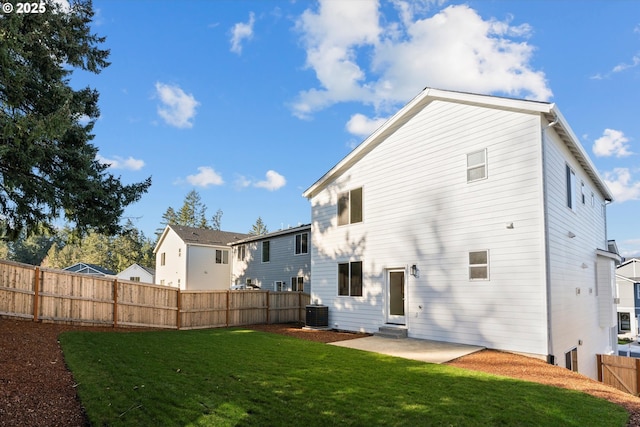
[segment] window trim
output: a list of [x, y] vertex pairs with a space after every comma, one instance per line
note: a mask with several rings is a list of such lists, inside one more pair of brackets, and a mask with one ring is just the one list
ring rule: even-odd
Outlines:
[[[472, 250], [468, 252], [468, 275], [469, 281], [490, 281], [490, 254], [488, 249], [482, 249], [480, 250]], [[486, 263], [472, 263], [472, 254], [477, 254], [480, 253], [484, 253], [486, 257]], [[486, 277], [473, 277], [472, 269], [478, 269], [481, 268], [486, 268]]]
[[228, 250], [220, 249], [215, 249], [215, 258], [214, 260], [215, 264], [220, 264], [222, 265], [229, 264], [229, 252]]
[[[362, 297], [364, 293], [363, 291], [364, 285], [364, 267], [363, 263], [360, 259], [359, 261], [338, 262], [338, 268], [337, 293], [339, 297]], [[342, 293], [343, 283], [342, 274], [341, 270], [346, 266], [347, 267], [348, 283], [345, 284], [349, 294]], [[359, 266], [359, 273], [357, 277], [360, 281], [354, 283], [354, 266]]]
[[[337, 209], [337, 220], [338, 226], [344, 226], [352, 224], [356, 224], [364, 222], [364, 194], [363, 187], [361, 186], [338, 194]], [[352, 193], [359, 192], [359, 209], [354, 209], [354, 198]], [[358, 214], [359, 212], [359, 216], [355, 216]]]
[[298, 292], [304, 292], [304, 276], [293, 276], [295, 277], [291, 277], [291, 291]]
[[165, 266], [166, 264], [166, 252], [162, 252], [160, 255], [160, 264], [161, 266]]
[[565, 205], [574, 212], [576, 212], [577, 206], [577, 199], [576, 190], [577, 180], [575, 172], [568, 163], [565, 164], [566, 168], [565, 172], [566, 176], [565, 178], [566, 184], [566, 201]]
[[[467, 183], [470, 183], [478, 181], [488, 179], [488, 151], [486, 147], [484, 149], [471, 152], [466, 154], [466, 179]], [[469, 163], [470, 157], [479, 153], [483, 153], [483, 162], [471, 165]], [[483, 172], [483, 176], [477, 178], [471, 179], [470, 174], [471, 170], [481, 169], [482, 168]]]
[[[294, 255], [305, 255], [309, 253], [309, 232], [304, 232], [294, 235]], [[300, 244], [298, 239], [300, 236]], [[303, 236], [305, 237], [303, 240]]]
[[[270, 240], [266, 240], [262, 242], [261, 249], [261, 262], [264, 263], [269, 263], [270, 261]], [[265, 248], [266, 246], [266, 250], [265, 252]], [[266, 253], [266, 258], [265, 256]]]
[[246, 257], [246, 245], [244, 244], [237, 246], [237, 260], [242, 261], [244, 261]]

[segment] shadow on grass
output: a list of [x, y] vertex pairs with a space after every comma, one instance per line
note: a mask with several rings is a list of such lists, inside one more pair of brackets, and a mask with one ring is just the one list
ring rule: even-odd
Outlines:
[[442, 366], [423, 363], [259, 332], [236, 329], [147, 332], [122, 334], [103, 332], [68, 332], [60, 337], [67, 362], [78, 384], [78, 393], [93, 425], [165, 425], [237, 426], [242, 425], [304, 425], [308, 426], [343, 425], [427, 426], [510, 425], [545, 425], [582, 426], [607, 424], [625, 426], [628, 416], [625, 410], [611, 403], [582, 393]]

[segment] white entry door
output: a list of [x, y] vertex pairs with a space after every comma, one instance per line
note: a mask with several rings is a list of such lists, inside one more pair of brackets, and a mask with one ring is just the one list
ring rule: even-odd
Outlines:
[[405, 269], [398, 269], [396, 270], [388, 270], [387, 275], [387, 323], [400, 324], [402, 325], [406, 324], [405, 309], [405, 294], [406, 292]]

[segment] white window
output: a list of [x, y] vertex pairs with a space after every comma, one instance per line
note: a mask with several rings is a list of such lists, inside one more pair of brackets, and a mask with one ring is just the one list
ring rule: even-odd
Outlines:
[[467, 182], [471, 182], [487, 178], [487, 151], [486, 149], [479, 151], [467, 154]]
[[246, 245], [241, 245], [237, 247], [237, 259], [242, 261], [245, 260], [246, 254]]
[[483, 250], [481, 251], [475, 251], [469, 252], [469, 280], [489, 280], [489, 259], [488, 250]]
[[303, 233], [295, 235], [295, 253], [296, 255], [303, 254], [307, 254], [308, 252], [308, 233]]
[[162, 253], [161, 254], [161, 258], [160, 265], [163, 266], [165, 265], [166, 257], [166, 253], [164, 252]]
[[129, 280], [131, 281], [140, 282], [140, 277], [138, 276], [133, 277], [132, 275]]
[[343, 296], [363, 296], [363, 272], [361, 260], [356, 262], [342, 263], [338, 264], [338, 295]]
[[576, 210], [576, 179], [575, 172], [571, 169], [569, 165], [566, 165], [566, 199], [567, 206], [574, 211]]
[[295, 292], [303, 292], [304, 290], [304, 277], [300, 276], [298, 277], [292, 277], [291, 280], [291, 290]]
[[228, 251], [226, 250], [216, 250], [215, 261], [216, 264], [228, 264], [229, 260], [228, 259]]
[[338, 200], [338, 225], [344, 225], [362, 222], [363, 220], [363, 188], [358, 188], [347, 192], [341, 193]]
[[281, 292], [286, 290], [283, 281], [275, 281], [274, 290], [277, 292]]

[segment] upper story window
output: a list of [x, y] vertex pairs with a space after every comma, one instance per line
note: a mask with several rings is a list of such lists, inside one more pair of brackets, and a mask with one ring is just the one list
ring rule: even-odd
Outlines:
[[478, 151], [467, 154], [467, 182], [471, 182], [487, 178], [487, 149], [482, 150]]
[[262, 242], [262, 262], [265, 263], [270, 262], [270, 241], [267, 240]]
[[162, 252], [160, 258], [160, 265], [163, 266], [165, 265], [166, 259], [166, 253], [164, 252]]
[[216, 254], [215, 263], [218, 264], [228, 264], [229, 260], [228, 259], [228, 253], [230, 253], [226, 250], [220, 250], [216, 249]]
[[244, 260], [245, 260], [246, 254], [246, 245], [241, 245], [237, 247], [237, 259], [241, 261]]
[[303, 233], [295, 235], [295, 253], [296, 255], [301, 254], [307, 254], [308, 252], [308, 233]]
[[567, 163], [566, 168], [566, 199], [567, 207], [575, 211], [577, 206], [576, 195], [576, 178], [575, 173]]
[[362, 222], [363, 220], [363, 194], [362, 187], [347, 192], [341, 193], [338, 200], [338, 225], [344, 225]]

